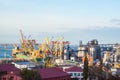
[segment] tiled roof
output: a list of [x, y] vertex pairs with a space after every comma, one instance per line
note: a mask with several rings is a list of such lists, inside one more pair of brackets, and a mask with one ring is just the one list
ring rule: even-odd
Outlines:
[[45, 79], [46, 78], [55, 78], [60, 77], [71, 76], [69, 74], [65, 72], [60, 69], [53, 67], [54, 68], [50, 68], [38, 69], [38, 70], [41, 76], [41, 77]]
[[73, 66], [64, 70], [67, 72], [83, 72], [83, 69], [81, 67]]
[[0, 64], [0, 71], [5, 71], [9, 72], [14, 71], [19, 71], [18, 67], [17, 69], [13, 64]]

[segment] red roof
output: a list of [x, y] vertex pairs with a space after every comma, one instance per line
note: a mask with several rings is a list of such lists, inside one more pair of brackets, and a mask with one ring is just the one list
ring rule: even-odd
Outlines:
[[64, 70], [67, 72], [83, 72], [83, 69], [81, 67], [73, 66]]
[[40, 74], [43, 79], [48, 78], [55, 78], [60, 77], [71, 76], [69, 74], [65, 72], [60, 69], [53, 67], [54, 68], [50, 68], [38, 69], [38, 70]]
[[18, 67], [17, 69], [13, 64], [0, 64], [0, 70], [3, 71], [11, 72], [12, 71], [19, 71]]

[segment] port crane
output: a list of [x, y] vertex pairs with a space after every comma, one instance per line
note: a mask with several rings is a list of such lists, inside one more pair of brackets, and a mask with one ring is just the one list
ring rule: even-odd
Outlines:
[[[21, 48], [18, 48], [18, 47], [12, 50], [12, 56], [16, 58], [20, 58], [25, 59], [23, 58], [32, 59], [36, 62], [38, 61], [39, 58], [40, 60], [41, 56], [36, 48], [33, 47], [36, 45], [36, 41], [33, 39], [28, 39], [30, 38], [26, 39], [26, 38], [23, 34], [22, 30], [20, 30], [21, 38], [20, 43], [21, 41]], [[29, 37], [30, 37], [30, 36], [29, 35]]]
[[23, 30], [20, 30], [21, 38], [21, 48], [17, 48], [13, 49], [12, 54], [15, 58], [19, 58], [23, 59], [25, 58], [29, 59], [30, 58], [36, 62], [43, 60], [41, 61], [43, 61], [45, 66], [48, 67], [53, 67], [54, 65], [54, 59], [56, 58], [60, 58], [62, 59], [64, 45], [66, 44], [70, 44], [69, 43], [67, 40], [66, 42], [62, 40], [64, 39], [63, 37], [56, 39], [58, 40], [53, 41], [48, 38], [49, 37], [45, 38], [45, 39], [43, 43], [39, 45], [39, 49], [34, 48], [34, 46], [36, 43], [36, 41], [28, 38], [28, 39], [25, 37], [22, 31]]
[[116, 68], [120, 68], [120, 63], [118, 63], [118, 58], [120, 46], [117, 44], [115, 44], [116, 50], [116, 58], [114, 66]]
[[70, 44], [69, 43], [67, 40], [66, 42], [62, 40], [65, 38], [62, 37], [58, 38], [54, 41], [50, 40], [48, 37], [44, 39], [46, 40], [41, 44], [40, 43], [39, 50], [40, 54], [42, 54], [42, 58], [44, 62], [44, 65], [47, 67], [53, 67], [54, 65], [55, 59], [59, 59], [57, 58], [62, 59], [64, 45], [66, 44]]

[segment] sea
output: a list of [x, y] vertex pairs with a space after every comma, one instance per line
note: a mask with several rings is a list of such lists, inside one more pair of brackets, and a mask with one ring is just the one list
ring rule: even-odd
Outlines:
[[0, 46], [0, 58], [12, 58], [12, 49], [15, 47], [11, 46]]

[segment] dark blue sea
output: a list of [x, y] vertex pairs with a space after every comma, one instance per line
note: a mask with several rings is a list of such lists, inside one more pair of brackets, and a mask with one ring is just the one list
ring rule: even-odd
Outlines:
[[15, 47], [11, 46], [0, 46], [0, 58], [12, 58], [12, 49]]

